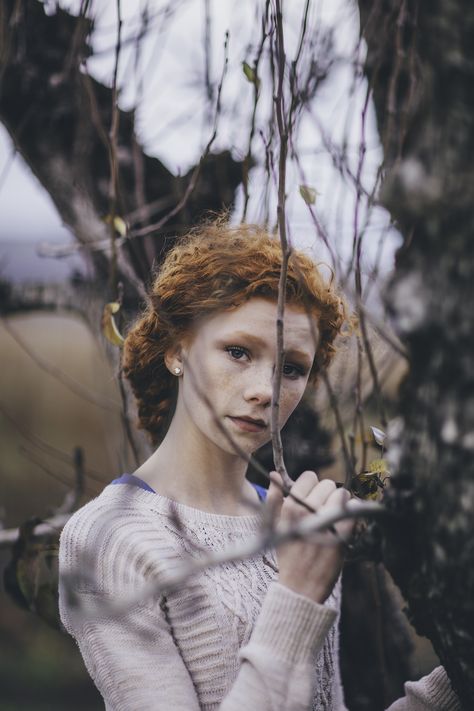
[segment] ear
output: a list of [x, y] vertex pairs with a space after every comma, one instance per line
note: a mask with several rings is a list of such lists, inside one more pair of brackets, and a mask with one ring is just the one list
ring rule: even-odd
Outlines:
[[178, 376], [182, 374], [183, 370], [184, 355], [183, 350], [183, 345], [180, 341], [178, 343], [166, 351], [164, 358], [165, 364], [167, 368], [173, 375]]

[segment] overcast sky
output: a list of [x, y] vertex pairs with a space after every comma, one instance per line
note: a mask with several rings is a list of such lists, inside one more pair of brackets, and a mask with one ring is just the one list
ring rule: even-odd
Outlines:
[[[198, 160], [210, 135], [209, 118], [213, 108], [205, 99], [204, 84], [205, 56], [203, 46], [205, 27], [204, 0], [174, 0], [171, 13], [162, 13], [168, 4], [162, 0], [123, 0], [124, 38], [133, 37], [140, 25], [140, 15], [146, 4], [153, 19], [152, 28], [142, 45], [141, 55], [137, 63], [133, 42], [125, 46], [120, 61], [121, 106], [127, 109], [137, 105], [136, 124], [140, 141], [148, 153], [157, 157], [174, 173], [185, 172]], [[314, 0], [307, 35], [321, 39], [329, 27], [334, 27], [334, 51], [338, 59], [325, 84], [318, 92], [312, 109], [313, 115], [303, 120], [300, 128], [298, 146], [306, 184], [318, 189], [317, 212], [342, 253], [349, 251], [354, 231], [355, 189], [340, 179], [316, 127], [316, 121], [336, 144], [345, 137], [349, 147], [349, 159], [356, 172], [361, 132], [360, 118], [366, 90], [365, 77], [354, 78], [354, 51], [359, 39], [358, 15], [353, 0]], [[210, 14], [211, 53], [209, 65], [212, 82], [217, 85], [222, 72], [225, 34], [229, 30], [229, 67], [222, 94], [223, 110], [213, 151], [231, 147], [236, 158], [245, 156], [248, 139], [248, 119], [252, 101], [252, 87], [243, 74], [242, 61], [252, 62], [259, 35], [255, 0], [209, 0]], [[71, 240], [71, 236], [63, 226], [48, 195], [32, 175], [19, 156], [14, 156], [7, 132], [0, 126], [0, 241]], [[88, 62], [89, 72], [110, 86], [113, 68], [116, 28], [115, 1], [97, 0], [93, 5], [96, 22], [93, 44], [97, 56]], [[326, 258], [324, 249], [315, 239], [311, 218], [299, 192], [302, 179], [293, 162], [288, 163], [288, 214], [293, 241], [312, 249], [317, 257]], [[365, 129], [367, 149], [362, 182], [370, 191], [381, 157], [373, 107], [369, 105]], [[287, 56], [294, 58], [304, 1], [292, 0], [285, 27]], [[385, 211], [378, 209], [372, 214], [366, 236], [365, 251], [368, 261], [376, 252], [380, 237], [389, 222]], [[266, 179], [259, 165], [251, 173], [251, 199], [248, 219], [257, 221]], [[271, 103], [271, 89], [263, 76], [258, 121], [263, 125]], [[384, 269], [390, 268], [398, 238], [393, 230], [384, 244]], [[263, 142], [256, 139], [253, 149], [258, 161], [264, 156]], [[63, 1], [62, 6], [76, 12], [79, 3]], [[359, 46], [359, 61], [363, 60], [364, 44]], [[236, 209], [237, 215], [242, 203], [238, 197]], [[360, 225], [366, 217], [361, 210]]]

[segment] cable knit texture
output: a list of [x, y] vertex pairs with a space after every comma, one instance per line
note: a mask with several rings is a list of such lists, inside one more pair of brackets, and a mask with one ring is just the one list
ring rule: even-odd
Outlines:
[[[261, 516], [218, 516], [172, 502], [164, 497], [127, 484], [106, 487], [102, 494], [74, 514], [63, 530], [60, 546], [60, 615], [66, 629], [75, 637], [89, 672], [103, 696], [107, 711], [212, 711], [240, 711], [244, 708], [257, 711], [341, 711], [345, 709], [339, 673], [337, 619], [340, 602], [340, 583], [322, 606], [276, 583], [276, 562], [273, 551], [208, 569], [190, 579], [186, 585], [165, 596], [161, 594], [132, 605], [121, 616], [113, 615], [106, 601], [117, 602], [137, 593], [144, 584], [161, 580], [190, 556], [198, 559], [202, 551], [218, 551], [258, 533]], [[414, 711], [439, 708], [456, 711], [458, 706], [443, 670], [435, 681], [407, 685], [407, 696], [392, 706], [393, 711]], [[98, 602], [103, 606], [90, 615], [87, 609]], [[443, 705], [429, 703], [443, 698]]]

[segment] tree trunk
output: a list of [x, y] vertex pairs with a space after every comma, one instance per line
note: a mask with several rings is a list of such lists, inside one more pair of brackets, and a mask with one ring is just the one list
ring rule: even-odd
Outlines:
[[465, 708], [471, 710], [474, 697], [474, 354], [474, 240], [474, 5], [460, 0], [423, 2], [416, 0], [381, 1], [375, 4], [360, 0], [362, 27], [368, 46], [366, 72], [372, 84], [379, 129], [384, 144], [387, 172], [381, 197], [402, 231], [405, 240], [397, 256], [395, 273], [386, 294], [386, 303], [409, 354], [410, 370], [400, 392], [399, 416], [389, 427], [389, 455], [393, 483], [385, 501], [394, 515], [385, 532], [384, 560], [408, 602], [411, 619], [419, 633], [430, 638]]

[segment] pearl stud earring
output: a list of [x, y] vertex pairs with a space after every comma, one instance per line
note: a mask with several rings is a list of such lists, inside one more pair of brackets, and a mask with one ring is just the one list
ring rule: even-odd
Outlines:
[[181, 375], [182, 372], [180, 367], [175, 367], [173, 370], [174, 374], [178, 376]]

